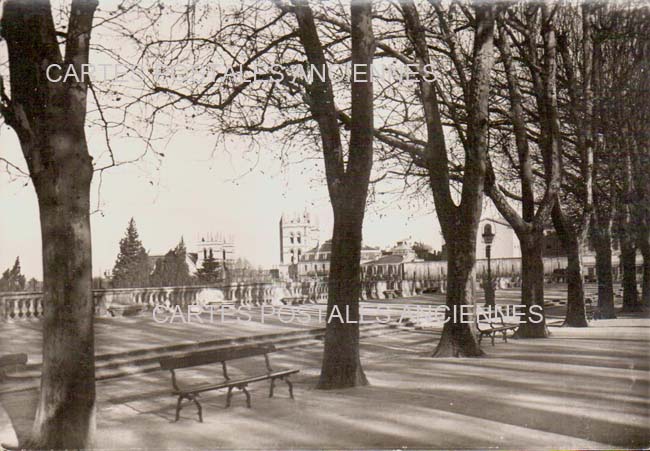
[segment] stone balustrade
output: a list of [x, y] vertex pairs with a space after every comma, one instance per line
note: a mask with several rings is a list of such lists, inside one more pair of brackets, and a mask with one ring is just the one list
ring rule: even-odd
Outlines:
[[[237, 305], [280, 305], [283, 298], [303, 298], [312, 303], [327, 301], [328, 283], [324, 281], [294, 282], [236, 283], [224, 286], [194, 286], [105, 289], [92, 290], [96, 316], [110, 316], [114, 312], [128, 306], [142, 306], [142, 310], [151, 310], [158, 305], [169, 307], [179, 306], [183, 309], [192, 304], [206, 304], [233, 303]], [[41, 292], [9, 292], [0, 294], [0, 322], [37, 319], [43, 316], [43, 296]], [[441, 289], [440, 282], [399, 280], [388, 282], [379, 280], [363, 282], [363, 286], [361, 299], [385, 299], [387, 290], [395, 291], [406, 297], [414, 295], [430, 285], [435, 285]]]
[[[230, 302], [241, 305], [280, 304], [283, 297], [303, 297], [312, 302], [327, 300], [327, 284], [323, 282], [295, 282], [277, 283], [244, 283], [218, 287], [208, 286], [184, 286], [178, 287], [109, 289], [93, 290], [93, 296], [96, 314], [100, 316], [110, 316], [111, 307], [121, 307], [133, 305], [142, 305], [144, 309], [152, 309], [157, 305], [172, 307], [179, 306], [183, 308], [193, 304]], [[8, 292], [0, 294], [0, 321], [13, 321], [37, 319], [43, 316], [43, 292]]]

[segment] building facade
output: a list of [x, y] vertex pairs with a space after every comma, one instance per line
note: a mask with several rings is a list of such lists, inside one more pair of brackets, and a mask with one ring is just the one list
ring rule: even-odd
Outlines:
[[[301, 259], [298, 263], [298, 276], [302, 278], [307, 277], [326, 277], [329, 273], [332, 247], [331, 239], [319, 245], [318, 245], [301, 255]], [[361, 264], [373, 260], [381, 256], [381, 251], [378, 247], [362, 246], [361, 255]]]
[[198, 269], [203, 266], [203, 261], [211, 256], [216, 260], [227, 265], [232, 265], [236, 260], [236, 252], [234, 238], [221, 233], [214, 234], [206, 234], [200, 237], [194, 248], [192, 253], [196, 255], [196, 261], [195, 265]]
[[416, 253], [413, 249], [413, 244], [408, 240], [402, 240], [397, 242], [395, 246], [386, 251], [375, 258], [362, 264], [362, 272], [365, 280], [370, 280], [377, 279], [381, 280], [400, 279], [404, 278], [403, 269], [404, 263], [418, 261]]
[[312, 216], [308, 211], [298, 214], [283, 214], [279, 223], [280, 247], [280, 260], [282, 265], [293, 265], [298, 263], [302, 255], [318, 245], [319, 239], [319, 229], [317, 217]]

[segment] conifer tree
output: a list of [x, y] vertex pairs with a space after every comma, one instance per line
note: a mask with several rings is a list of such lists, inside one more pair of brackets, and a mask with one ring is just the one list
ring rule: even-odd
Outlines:
[[122, 238], [119, 245], [120, 249], [113, 271], [113, 287], [118, 288], [144, 287], [149, 285], [150, 269], [148, 255], [139, 238], [135, 222], [133, 218], [130, 219], [124, 238]]
[[220, 263], [215, 259], [211, 249], [207, 256], [203, 262], [202, 267], [197, 270], [197, 275], [201, 283], [206, 284], [211, 284], [215, 283], [220, 282], [221, 276]]
[[21, 272], [19, 257], [16, 257], [15, 263], [12, 268], [4, 271], [0, 280], [0, 291], [20, 291], [24, 290], [26, 282], [25, 276]]
[[164, 257], [156, 262], [155, 268], [151, 276], [151, 286], [181, 286], [190, 284], [192, 280], [186, 260], [187, 253], [183, 238], [181, 236], [181, 240], [175, 248], [168, 251]]

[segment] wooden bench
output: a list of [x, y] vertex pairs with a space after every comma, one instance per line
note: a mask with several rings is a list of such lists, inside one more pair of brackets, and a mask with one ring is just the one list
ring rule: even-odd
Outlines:
[[[197, 352], [185, 355], [160, 359], [160, 365], [161, 369], [170, 371], [173, 390], [172, 395], [178, 397], [176, 407], [175, 421], [178, 421], [184, 398], [197, 406], [199, 421], [203, 423], [202, 408], [198, 398], [200, 393], [228, 388], [226, 403], [226, 408], [230, 406], [233, 389], [237, 388], [245, 394], [247, 407], [251, 408], [250, 395], [247, 389], [248, 384], [265, 380], [270, 380], [270, 388], [269, 397], [273, 397], [275, 383], [277, 379], [283, 380], [288, 385], [289, 395], [294, 400], [293, 387], [288, 377], [293, 374], [298, 373], [300, 369], [273, 371], [268, 354], [276, 351], [275, 345], [269, 344], [250, 346], [242, 346], [224, 349]], [[183, 386], [179, 385], [176, 374], [176, 370], [208, 365], [221, 362], [223, 381], [190, 386]], [[234, 380], [228, 375], [227, 362], [262, 355], [264, 356], [266, 371], [263, 373]]]
[[127, 305], [112, 305], [107, 309], [112, 317], [121, 317], [134, 316], [142, 312], [144, 306], [140, 304], [129, 304]]
[[510, 324], [506, 323], [503, 314], [498, 310], [488, 313], [479, 313], [476, 317], [476, 323], [479, 334], [479, 344], [484, 336], [491, 336], [491, 345], [495, 346], [495, 337], [497, 333], [501, 334], [504, 342], [507, 342], [507, 332], [510, 330], [516, 331], [520, 324]]
[[401, 296], [401, 291], [399, 290], [392, 289], [388, 289], [383, 292], [385, 299], [396, 298], [402, 297]]
[[285, 297], [281, 299], [281, 302], [285, 305], [299, 305], [304, 304], [308, 302], [308, 297], [304, 296], [298, 296], [294, 297]]
[[5, 379], [7, 372], [14, 370], [23, 366], [27, 363], [28, 357], [24, 352], [19, 354], [11, 354], [0, 356], [0, 381]]

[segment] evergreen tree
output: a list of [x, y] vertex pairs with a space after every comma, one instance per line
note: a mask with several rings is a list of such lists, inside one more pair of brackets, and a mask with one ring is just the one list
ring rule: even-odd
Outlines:
[[216, 283], [221, 281], [221, 274], [220, 263], [215, 259], [211, 250], [204, 260], [201, 268], [197, 268], [197, 276], [200, 282], [204, 284], [211, 284]]
[[187, 252], [182, 236], [180, 241], [174, 249], [169, 250], [163, 258], [157, 261], [154, 271], [151, 276], [151, 286], [181, 286], [191, 284], [192, 280], [186, 260]]
[[119, 245], [120, 249], [113, 271], [113, 287], [118, 288], [144, 287], [149, 285], [150, 272], [149, 257], [139, 238], [135, 222], [133, 218], [130, 219], [124, 238], [122, 238]]
[[19, 257], [16, 257], [13, 267], [4, 271], [0, 280], [0, 291], [20, 291], [24, 290], [26, 282], [26, 278], [21, 272]]

